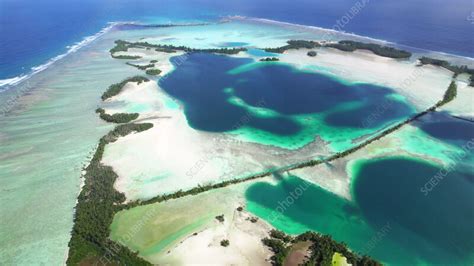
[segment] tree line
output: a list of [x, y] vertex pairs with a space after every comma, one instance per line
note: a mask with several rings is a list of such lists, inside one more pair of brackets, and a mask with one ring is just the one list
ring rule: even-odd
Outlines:
[[[137, 253], [131, 251], [127, 248], [109, 240], [110, 228], [114, 215], [118, 210], [117, 206], [125, 201], [125, 195], [115, 190], [114, 185], [115, 181], [118, 177], [111, 167], [103, 165], [101, 162], [106, 145], [115, 141], [120, 137], [125, 136], [133, 132], [141, 132], [150, 129], [154, 125], [150, 123], [136, 124], [132, 123], [118, 126], [100, 139], [98, 146], [94, 155], [89, 164], [85, 169], [86, 173], [84, 176], [84, 185], [78, 197], [77, 204], [75, 208], [74, 223], [69, 244], [69, 251], [68, 258], [66, 262], [67, 265], [78, 265], [86, 260], [91, 263], [94, 262], [104, 262], [100, 261], [107, 256], [107, 262], [110, 264], [139, 265], [152, 265], [137, 256]], [[114, 249], [114, 253], [109, 251]]]
[[309, 255], [303, 265], [331, 265], [333, 256], [335, 252], [342, 254], [350, 264], [358, 266], [380, 266], [380, 263], [366, 255], [361, 256], [350, 251], [344, 243], [338, 242], [328, 235], [324, 235], [314, 232], [308, 231], [295, 237], [286, 234], [278, 230], [272, 229], [269, 234], [269, 237], [262, 239], [262, 243], [270, 248], [273, 253], [272, 258], [271, 256], [272, 265], [279, 266], [283, 265], [293, 245], [300, 242], [311, 242], [309, 249]]
[[264, 51], [274, 53], [283, 53], [288, 50], [293, 49], [300, 49], [302, 48], [311, 49], [322, 46], [317, 42], [313, 41], [301, 40], [289, 40], [286, 45], [280, 47], [274, 48], [264, 48]]
[[329, 47], [337, 49], [348, 52], [352, 52], [359, 49], [368, 50], [372, 52], [377, 55], [385, 57], [400, 59], [410, 58], [412, 54], [408, 51], [397, 49], [395, 48], [372, 43], [366, 43], [348, 40], [343, 40], [336, 43], [329, 43], [324, 45], [325, 47]]
[[116, 113], [111, 115], [106, 113], [104, 109], [103, 108], [100, 108], [96, 109], [96, 113], [98, 113], [101, 119], [102, 119], [107, 122], [120, 124], [123, 123], [128, 123], [138, 118], [140, 114], [136, 113]]
[[474, 69], [470, 68], [465, 65], [460, 66], [456, 65], [454, 65], [445, 60], [436, 59], [424, 56], [418, 59], [421, 65], [428, 65], [428, 64], [436, 66], [442, 67], [453, 72], [453, 77], [455, 78], [460, 74], [465, 73], [470, 75], [470, 80], [469, 78], [470, 83], [469, 86], [474, 86]]
[[130, 77], [118, 83], [117, 83], [110, 85], [108, 89], [104, 92], [102, 96], [101, 95], [102, 100], [105, 100], [114, 96], [118, 95], [122, 90], [125, 85], [129, 82], [135, 82], [139, 84], [143, 82], [148, 82], [149, 80], [148, 78], [140, 76], [133, 76], [135, 77]]
[[211, 48], [203, 49], [193, 48], [185, 46], [181, 46], [158, 44], [153, 44], [146, 42], [130, 42], [122, 40], [117, 40], [115, 42], [116, 46], [109, 50], [111, 54], [121, 51], [128, 51], [129, 48], [148, 48], [155, 49], [155, 51], [162, 52], [173, 53], [177, 51], [193, 52], [217, 53], [222, 54], [237, 54], [248, 49], [242, 47], [226, 48]]

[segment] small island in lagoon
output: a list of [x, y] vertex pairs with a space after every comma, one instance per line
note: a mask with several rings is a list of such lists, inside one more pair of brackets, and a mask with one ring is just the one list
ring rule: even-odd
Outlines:
[[[453, 224], [447, 220], [440, 221], [447, 228], [436, 231], [431, 221], [437, 214], [428, 206], [436, 204], [461, 221], [462, 214], [450, 209], [451, 203], [442, 201], [442, 196], [462, 187], [459, 197], [468, 197], [474, 188], [464, 180], [472, 177], [472, 165], [463, 165], [453, 171], [453, 178], [430, 199], [426, 198], [431, 176], [451, 162], [445, 153], [464, 154], [469, 161], [474, 158], [460, 142], [472, 143], [472, 136], [439, 136], [438, 123], [450, 123], [472, 130], [472, 125], [455, 117], [468, 117], [473, 112], [461, 104], [460, 95], [472, 95], [474, 89], [458, 75], [472, 75], [472, 68], [433, 60], [394, 47], [358, 41], [284, 40], [276, 38], [275, 47], [262, 46], [258, 39], [241, 41], [248, 47], [216, 47], [198, 42], [185, 45], [177, 37], [171, 42], [162, 43], [158, 27], [155, 32], [144, 31], [145, 36], [117, 39], [110, 50], [110, 58], [131, 60], [122, 63], [143, 73], [112, 85], [104, 93], [96, 111], [105, 122], [120, 124], [102, 138], [84, 177], [85, 184], [78, 199], [67, 264], [96, 263], [123, 263], [132, 265], [201, 263], [283, 265], [327, 265], [333, 263], [359, 265], [401, 264], [468, 261], [472, 244], [463, 233], [469, 230], [468, 221], [459, 223], [459, 233], [447, 233]], [[396, 180], [403, 183], [410, 196], [406, 199], [396, 191], [388, 193], [392, 198], [368, 190], [371, 181], [379, 192]], [[409, 200], [426, 204], [424, 212], [398, 213], [398, 208], [406, 208]], [[386, 207], [392, 207], [389, 200], [399, 199], [393, 210], [381, 211], [375, 203], [379, 198]], [[397, 168], [402, 165], [414, 174], [405, 178]], [[440, 249], [437, 258], [429, 257], [426, 249]], [[460, 252], [443, 241], [462, 243]], [[426, 225], [418, 229], [417, 218]], [[461, 206], [468, 210], [473, 208], [468, 204]], [[399, 239], [400, 234], [411, 243]]]

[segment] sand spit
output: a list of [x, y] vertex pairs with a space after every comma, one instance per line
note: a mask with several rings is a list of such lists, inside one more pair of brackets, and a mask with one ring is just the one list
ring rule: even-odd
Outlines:
[[452, 115], [464, 118], [473, 121], [474, 119], [474, 88], [468, 85], [467, 79], [463, 75], [459, 76], [456, 82], [457, 86], [457, 97], [451, 102], [442, 107], [441, 110], [448, 111]]

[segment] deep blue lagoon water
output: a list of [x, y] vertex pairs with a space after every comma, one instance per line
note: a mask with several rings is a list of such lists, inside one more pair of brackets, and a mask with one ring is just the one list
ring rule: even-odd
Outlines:
[[[357, 1], [353, 0], [298, 0], [294, 1], [280, 0], [238, 0], [224, 1], [202, 0], [110, 0], [103, 1], [87, 0], [46, 0], [42, 1], [24, 0], [0, 0], [0, 66], [0, 80], [12, 78], [29, 72], [32, 67], [45, 63], [51, 58], [67, 51], [67, 47], [82, 40], [86, 36], [93, 35], [112, 21], [138, 21], [158, 23], [193, 21], [213, 21], [227, 15], [239, 15], [269, 19], [293, 23], [331, 28], [342, 18]], [[344, 25], [343, 30], [361, 35], [383, 39], [410, 46], [474, 57], [474, 46], [472, 16], [473, 2], [469, 0], [461, 0], [443, 1], [439, 0], [397, 1], [386, 0], [370, 1], [366, 0], [365, 7], [348, 23]]]
[[443, 113], [434, 113], [429, 115], [429, 121], [421, 124], [420, 127], [421, 129], [431, 136], [444, 141], [448, 141], [457, 144], [461, 143], [464, 144], [469, 141], [474, 139], [474, 123], [450, 116], [449, 114]]
[[[302, 126], [292, 118], [296, 115], [322, 113], [328, 113], [324, 120], [316, 123], [325, 123], [332, 127], [342, 127], [357, 128], [364, 125], [364, 119], [376, 110], [381, 102], [391, 102], [391, 112], [365, 126], [372, 128], [382, 126], [387, 122], [405, 117], [413, 112], [412, 108], [402, 101], [392, 100], [388, 97], [394, 93], [391, 89], [368, 84], [359, 84], [349, 85], [320, 74], [303, 72], [285, 64], [260, 62], [254, 63], [252, 59], [231, 57], [204, 53], [191, 53], [183, 63], [177, 56], [171, 59], [177, 68], [160, 81], [160, 85], [169, 94], [184, 103], [186, 116], [190, 125], [196, 129], [217, 132], [236, 130], [242, 126], [248, 126], [279, 135], [293, 135], [302, 130]], [[262, 107], [272, 111], [272, 115], [260, 115], [249, 112], [247, 107], [233, 104], [230, 98], [238, 98], [251, 107]], [[248, 117], [242, 124], [242, 117]], [[349, 108], [344, 108], [353, 105], [357, 107]]]

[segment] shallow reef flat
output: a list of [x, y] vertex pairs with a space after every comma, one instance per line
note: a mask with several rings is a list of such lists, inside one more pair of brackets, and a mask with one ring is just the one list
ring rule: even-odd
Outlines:
[[97, 140], [112, 127], [101, 121], [93, 112], [99, 102], [102, 89], [127, 76], [138, 74], [138, 70], [132, 69], [110, 57], [108, 51], [118, 37], [111, 32], [90, 45], [58, 61], [45, 70], [33, 76], [26, 81], [0, 94], [4, 114], [0, 115], [0, 173], [2, 225], [0, 227], [0, 258], [2, 265], [31, 265], [35, 264], [60, 265], [64, 262], [73, 221], [74, 208], [82, 182], [81, 177], [82, 168], [90, 158], [97, 144]]

